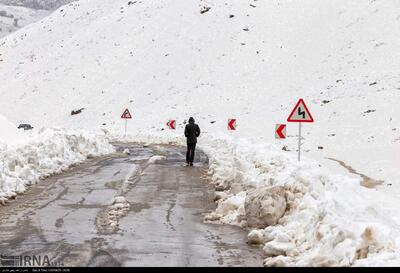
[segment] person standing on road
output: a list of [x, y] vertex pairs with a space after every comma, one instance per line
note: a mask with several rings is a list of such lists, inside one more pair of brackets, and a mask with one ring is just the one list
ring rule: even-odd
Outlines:
[[189, 124], [186, 125], [184, 134], [187, 139], [187, 149], [186, 160], [187, 166], [193, 166], [193, 163], [195, 154], [195, 150], [197, 141], [197, 137], [201, 136], [200, 135], [200, 130], [199, 126], [195, 123], [194, 117], [190, 117], [189, 120]]

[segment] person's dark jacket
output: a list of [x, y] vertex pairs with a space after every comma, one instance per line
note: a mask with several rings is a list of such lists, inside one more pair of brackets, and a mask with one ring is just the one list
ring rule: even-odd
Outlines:
[[185, 130], [185, 135], [187, 139], [187, 143], [191, 144], [193, 143], [197, 143], [197, 137], [199, 137], [200, 133], [200, 129], [198, 125], [196, 123], [195, 125], [194, 119], [190, 119], [189, 122], [190, 123], [186, 125]]

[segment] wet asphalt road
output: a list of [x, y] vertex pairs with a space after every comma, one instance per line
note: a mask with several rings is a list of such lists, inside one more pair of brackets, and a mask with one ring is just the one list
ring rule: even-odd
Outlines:
[[[47, 179], [32, 187], [15, 201], [4, 207], [0, 207], [0, 255], [11, 255], [48, 257], [52, 264], [68, 266], [261, 266], [261, 249], [246, 245], [246, 232], [237, 227], [202, 223], [204, 215], [216, 208], [213, 199], [213, 189], [203, 177], [208, 163], [205, 155], [199, 151], [196, 156], [196, 163], [194, 168], [183, 166], [185, 151], [183, 147], [163, 146], [142, 147], [137, 145], [116, 144], [118, 148], [117, 153], [101, 158], [94, 159], [73, 168], [67, 172]], [[109, 212], [115, 196], [124, 196], [130, 205], [126, 212], [116, 218], [117, 225], [110, 227]], [[165, 159], [150, 164], [149, 159], [155, 155], [165, 156]], [[128, 147], [130, 151], [130, 156], [121, 152]]]

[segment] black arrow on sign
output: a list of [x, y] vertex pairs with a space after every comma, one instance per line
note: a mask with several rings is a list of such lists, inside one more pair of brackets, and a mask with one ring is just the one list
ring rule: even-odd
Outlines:
[[301, 111], [301, 107], [299, 107], [298, 109], [298, 113], [299, 117], [301, 114], [303, 117], [304, 120], [305, 118], [306, 112], [305, 111]]

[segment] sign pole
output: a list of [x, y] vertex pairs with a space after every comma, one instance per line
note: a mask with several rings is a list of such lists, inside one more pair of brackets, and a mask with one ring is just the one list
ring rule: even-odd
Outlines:
[[237, 172], [236, 165], [236, 159], [237, 161], [236, 154], [236, 148], [234, 148], [234, 145], [237, 145], [237, 143], [234, 132], [233, 130], [229, 130], [231, 131], [231, 137], [233, 142], [232, 147], [232, 151], [233, 149], [232, 154], [234, 159], [233, 164], [233, 183], [236, 183]]
[[125, 119], [125, 137], [127, 133], [127, 119]]
[[128, 109], [125, 109], [122, 115], [121, 114], [121, 119], [125, 119], [125, 137], [127, 134], [127, 123], [128, 119], [132, 119], [132, 116]]
[[301, 127], [302, 127], [301, 123], [304, 122], [310, 122], [310, 123], [314, 122], [314, 120], [303, 99], [299, 99], [299, 100], [296, 105], [287, 119], [288, 122], [297, 122], [299, 123], [298, 144], [298, 160], [300, 163], [301, 149]]
[[233, 176], [233, 183], [237, 182], [236, 181], [237, 172], [236, 171], [236, 150], [234, 147], [237, 143], [234, 132], [235, 129], [236, 131], [236, 124], [234, 120], [235, 119], [229, 119], [228, 122], [228, 129], [232, 142], [231, 150], [233, 158], [232, 170]]
[[302, 128], [301, 124], [303, 123], [299, 122], [299, 128], [298, 143], [298, 161], [300, 162], [301, 144], [301, 126]]

